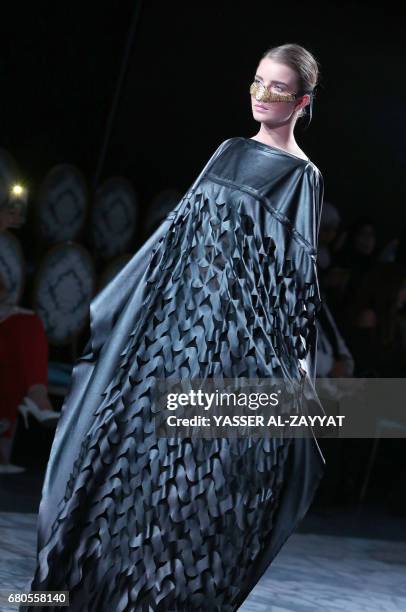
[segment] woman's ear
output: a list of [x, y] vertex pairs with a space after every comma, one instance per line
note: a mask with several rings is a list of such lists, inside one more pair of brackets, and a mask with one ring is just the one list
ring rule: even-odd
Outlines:
[[305, 108], [310, 102], [310, 95], [308, 94], [303, 94], [305, 95], [301, 96], [300, 101], [297, 106], [299, 108], [300, 108], [299, 116], [304, 114], [305, 112]]

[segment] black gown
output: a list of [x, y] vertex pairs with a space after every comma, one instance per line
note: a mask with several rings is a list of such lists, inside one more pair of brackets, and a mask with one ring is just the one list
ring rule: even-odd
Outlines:
[[[185, 611], [229, 612], [237, 610], [309, 508], [324, 471], [325, 462], [315, 435], [305, 438], [158, 438], [153, 427], [156, 408], [149, 393], [155, 378], [255, 377], [301, 380], [300, 363], [306, 365], [306, 379], [314, 390], [317, 330], [315, 320], [320, 303], [316, 264], [316, 249], [323, 194], [323, 178], [313, 162], [245, 137], [233, 137], [221, 143], [185, 196], [119, 274], [95, 297], [90, 308], [91, 336], [82, 356], [76, 363], [55, 436], [46, 473], [39, 512], [37, 566], [30, 590], [70, 590], [70, 608], [74, 612]], [[41, 608], [22, 605], [20, 611], [35, 611]]]

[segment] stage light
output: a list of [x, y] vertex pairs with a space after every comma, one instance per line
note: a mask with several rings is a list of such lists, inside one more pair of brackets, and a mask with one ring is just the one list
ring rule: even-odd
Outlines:
[[23, 198], [27, 195], [27, 191], [25, 187], [21, 184], [20, 183], [16, 183], [11, 186], [10, 192], [12, 197], [15, 198]]

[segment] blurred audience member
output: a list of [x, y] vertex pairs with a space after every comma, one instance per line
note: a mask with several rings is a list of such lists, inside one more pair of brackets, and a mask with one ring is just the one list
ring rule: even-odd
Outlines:
[[317, 262], [320, 270], [326, 270], [331, 266], [332, 254], [332, 249], [334, 249], [334, 245], [337, 238], [341, 219], [337, 208], [331, 203], [327, 201], [324, 201], [322, 209], [322, 213], [320, 222], [320, 226], [318, 244]]
[[325, 296], [323, 296], [323, 305], [317, 316], [318, 339], [317, 342], [317, 359], [316, 376], [320, 378], [325, 377], [334, 377], [339, 378], [352, 376], [354, 372], [354, 360], [343, 337], [338, 329], [333, 316], [327, 304]]
[[377, 251], [376, 228], [374, 220], [368, 216], [360, 216], [349, 229], [346, 241], [341, 250], [336, 254], [334, 265], [350, 270], [350, 275], [347, 286], [347, 290], [349, 293], [358, 288], [360, 282], [366, 273], [370, 270], [377, 260]]
[[330, 266], [322, 276], [320, 282], [326, 293], [329, 301], [329, 305], [339, 327], [344, 328], [343, 310], [348, 301], [358, 289], [363, 278], [377, 260], [377, 255], [375, 223], [369, 216], [361, 216], [349, 228], [342, 246], [334, 255]]
[[[54, 411], [48, 396], [47, 386], [48, 366], [48, 343], [42, 322], [35, 312], [22, 308], [10, 302], [5, 282], [0, 275], [0, 473], [19, 473], [26, 469], [10, 463], [13, 442], [16, 430], [18, 410], [23, 415], [26, 428], [28, 424], [29, 413], [42, 424], [55, 425], [59, 417], [59, 413]], [[14, 215], [5, 210], [0, 210], [0, 232], [15, 222]]]
[[406, 270], [406, 225], [400, 234], [394, 258], [394, 260], [397, 264], [402, 265]]
[[398, 233], [384, 246], [379, 255], [378, 260], [384, 262], [393, 262], [398, 263], [406, 267], [406, 226]]
[[399, 246], [399, 238], [392, 238], [383, 248], [380, 252], [378, 257], [378, 261], [385, 262], [395, 262], [397, 253]]
[[406, 377], [406, 268], [399, 264], [387, 262], [378, 262], [364, 277], [360, 283], [353, 299], [349, 301], [346, 319], [347, 323], [346, 334], [350, 349], [354, 356], [355, 362], [355, 375], [361, 377]]

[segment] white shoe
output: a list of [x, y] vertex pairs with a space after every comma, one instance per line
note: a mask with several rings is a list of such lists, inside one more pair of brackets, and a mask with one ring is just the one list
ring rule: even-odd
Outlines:
[[61, 414], [53, 410], [45, 409], [40, 409], [34, 401], [30, 398], [26, 396], [21, 403], [18, 408], [24, 419], [24, 423], [26, 428], [28, 428], [28, 415], [31, 414], [41, 423], [43, 423], [47, 425], [56, 424]]
[[26, 471], [26, 467], [19, 466], [9, 463], [5, 464], [0, 464], [0, 474], [14, 474], [21, 473]]

